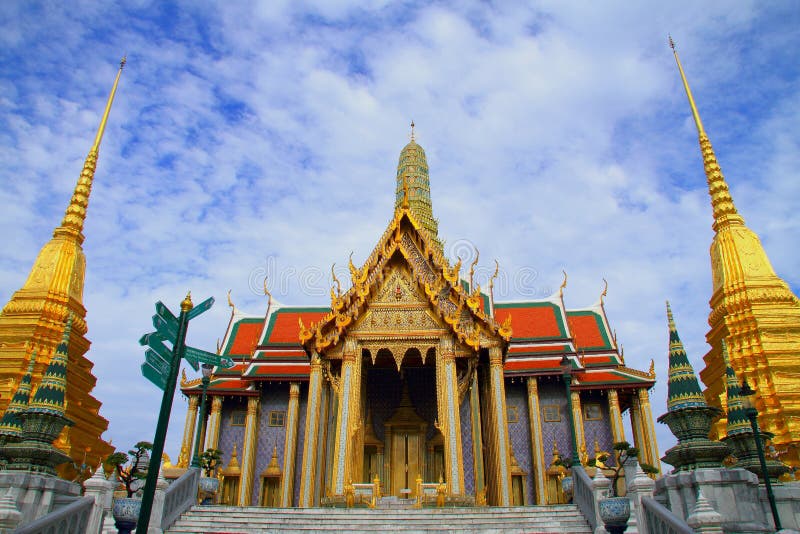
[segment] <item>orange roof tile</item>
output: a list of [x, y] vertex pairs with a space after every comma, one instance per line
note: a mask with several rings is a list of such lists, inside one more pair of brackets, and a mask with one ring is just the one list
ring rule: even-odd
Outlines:
[[608, 335], [605, 330], [602, 319], [598, 313], [590, 311], [567, 311], [567, 318], [573, 338], [579, 348], [583, 349], [612, 348]]
[[299, 346], [299, 324], [298, 319], [302, 318], [304, 324], [308, 329], [313, 324], [324, 318], [329, 311], [329, 308], [281, 308], [272, 313], [262, 343], [265, 345], [290, 345]]
[[250, 356], [257, 345], [262, 329], [263, 319], [259, 318], [247, 318], [240, 320], [234, 324], [227, 346], [224, 351], [224, 354], [232, 356]]
[[513, 340], [526, 340], [563, 338], [567, 336], [558, 306], [550, 302], [535, 302], [531, 303], [499, 303], [495, 305], [494, 315], [495, 321], [502, 324], [508, 315], [512, 315]]

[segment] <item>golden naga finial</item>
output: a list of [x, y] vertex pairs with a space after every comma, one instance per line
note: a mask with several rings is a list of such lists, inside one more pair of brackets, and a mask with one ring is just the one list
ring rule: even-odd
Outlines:
[[188, 291], [186, 296], [184, 300], [181, 302], [180, 307], [183, 312], [187, 312], [191, 310], [193, 307], [193, 303], [191, 299], [191, 291]]
[[600, 296], [600, 304], [603, 305], [604, 301], [604, 297], [608, 296], [607, 295], [608, 285], [607, 279], [603, 278], [602, 279], [604, 283], [604, 288]]
[[475, 268], [479, 260], [479, 251], [476, 246], [476, 256], [474, 260], [471, 264], [470, 266], [469, 277], [469, 287], [471, 291], [473, 288], [473, 280]]
[[[336, 297], [340, 297], [342, 293], [341, 284], [337, 276], [336, 276], [334, 268], [335, 268], [335, 262], [334, 262], [331, 267], [331, 272], [333, 283], [335, 283], [336, 287]], [[331, 289], [332, 295], [333, 293], [333, 286]]]
[[655, 366], [654, 359], [651, 358], [650, 366], [649, 369], [648, 374], [651, 379], [655, 379], [656, 377]]
[[563, 298], [563, 291], [567, 286], [567, 278], [568, 280], [567, 274], [565, 270], [562, 270], [563, 276], [563, 281], [559, 288], [559, 298]]
[[494, 280], [498, 277], [499, 271], [499, 264], [498, 260], [495, 259], [496, 268], [492, 276], [490, 277], [489, 284], [490, 289], [493, 289], [494, 285]]
[[302, 317], [298, 317], [299, 331], [299, 339], [302, 344], [309, 340], [313, 336], [312, 332], [305, 327]]
[[228, 306], [230, 307], [232, 311], [232, 315], [235, 314], [236, 310], [235, 306], [232, 300], [231, 295], [232, 290], [229, 289], [227, 293], [227, 298]]

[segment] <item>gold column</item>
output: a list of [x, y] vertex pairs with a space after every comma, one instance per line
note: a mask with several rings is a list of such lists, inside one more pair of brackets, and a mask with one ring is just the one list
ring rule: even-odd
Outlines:
[[460, 413], [458, 403], [458, 388], [456, 372], [454, 340], [450, 337], [445, 337], [440, 340], [437, 358], [437, 391], [440, 402], [438, 404], [438, 417], [444, 440], [445, 468], [449, 493], [456, 495], [464, 494], [464, 482], [463, 459]]
[[639, 460], [644, 463], [647, 463], [646, 456], [647, 452], [645, 448], [645, 443], [644, 432], [642, 422], [640, 402], [638, 395], [634, 394], [632, 400], [630, 411], [630, 418], [634, 441], [634, 445], [640, 452]]
[[531, 442], [532, 463], [534, 471], [534, 486], [535, 490], [536, 504], [542, 505], [547, 504], [546, 500], [544, 452], [542, 436], [538, 387], [538, 381], [536, 377], [527, 377], [527, 384], [529, 415]]
[[507, 428], [507, 416], [503, 369], [502, 353], [500, 347], [494, 346], [489, 349], [490, 364], [489, 369], [489, 392], [490, 410], [494, 413], [490, 420], [493, 428], [489, 428], [490, 438], [494, 443], [494, 454], [491, 460], [495, 465], [495, 471], [497, 479], [496, 506], [511, 506], [510, 446]]
[[177, 467], [182, 468], [188, 467], [189, 460], [193, 452], [193, 448], [195, 435], [195, 427], [197, 416], [199, 401], [199, 396], [192, 394], [189, 398], [189, 404], [185, 421], [183, 437], [178, 459]]
[[223, 400], [223, 396], [213, 396], [211, 410], [208, 421], [205, 440], [205, 450], [210, 449], [217, 449], [219, 442], [221, 416], [221, 412]]
[[318, 449], [320, 449], [319, 443], [320, 431], [319, 425], [320, 420], [322, 389], [322, 366], [318, 354], [312, 355], [304, 439], [299, 503], [299, 507], [314, 507], [314, 494], [313, 490], [315, 477]]
[[579, 451], [578, 449], [577, 453], [582, 463], [585, 463], [586, 444], [585, 439], [584, 424], [579, 391], [571, 390], [571, 408], [573, 412], [575, 437]]
[[295, 465], [297, 442], [297, 431], [299, 415], [299, 382], [290, 382], [289, 401], [286, 420], [286, 429], [284, 445], [283, 466], [283, 470], [281, 482], [281, 494], [280, 507], [291, 507], [293, 498], [293, 488], [295, 476]]
[[608, 392], [608, 404], [612, 438], [613, 443], [625, 441], [624, 430], [617, 389], [610, 389]]
[[655, 437], [655, 432], [648, 392], [646, 388], [640, 388], [638, 392], [639, 409], [642, 428], [643, 446], [641, 450], [645, 455], [642, 461], [658, 469], [660, 474], [660, 461], [657, 443]]
[[483, 445], [482, 430], [480, 412], [480, 395], [478, 383], [478, 372], [476, 368], [471, 378], [470, 397], [470, 411], [471, 415], [474, 471], [475, 491], [476, 497], [485, 492], [485, 480], [483, 454]]
[[248, 397], [247, 412], [245, 422], [245, 430], [242, 459], [239, 498], [238, 503], [239, 506], [249, 506], [251, 503], [251, 497], [255, 472], [254, 473], [257, 442], [257, 423], [259, 403], [259, 397]]
[[345, 484], [351, 482], [353, 471], [352, 461], [353, 457], [353, 441], [359, 424], [361, 360], [357, 341], [352, 339], [346, 339], [343, 353], [341, 373], [339, 378], [338, 407], [334, 451], [333, 479], [332, 490], [335, 495], [343, 495]]

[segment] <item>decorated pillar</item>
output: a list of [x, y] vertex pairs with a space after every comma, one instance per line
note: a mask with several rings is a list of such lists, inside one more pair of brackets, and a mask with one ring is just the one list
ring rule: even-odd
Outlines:
[[238, 502], [238, 506], [247, 506], [251, 505], [251, 500], [254, 476], [255, 462], [257, 443], [257, 423], [259, 403], [259, 397], [248, 397], [247, 412], [245, 422], [244, 442], [243, 446], [239, 497]]
[[547, 504], [546, 500], [544, 452], [542, 436], [542, 431], [538, 387], [538, 381], [536, 377], [527, 377], [527, 383], [528, 401], [531, 443], [532, 463], [534, 471], [534, 483], [536, 504], [542, 505]]
[[483, 453], [483, 442], [480, 412], [480, 395], [478, 383], [478, 374], [476, 369], [473, 373], [471, 378], [470, 397], [470, 409], [472, 428], [472, 435], [474, 470], [475, 490], [476, 497], [482, 495], [485, 500], [485, 479]]
[[322, 409], [322, 366], [318, 354], [312, 354], [308, 397], [303, 450], [299, 507], [314, 507], [314, 485], [317, 462], [317, 457], [320, 452], [320, 413]]
[[221, 415], [223, 400], [223, 396], [213, 396], [211, 410], [207, 425], [205, 443], [205, 449], [218, 449], [220, 431]]
[[656, 439], [651, 407], [648, 392], [646, 388], [640, 388], [637, 392], [637, 398], [639, 406], [639, 418], [641, 426], [642, 443], [641, 450], [643, 455], [641, 461], [650, 465], [660, 470], [660, 462]]
[[352, 463], [354, 448], [353, 440], [359, 425], [361, 360], [357, 341], [353, 339], [346, 339], [344, 349], [338, 390], [338, 406], [334, 452], [333, 479], [332, 490], [335, 495], [343, 495], [345, 484], [351, 482], [353, 471]]
[[585, 439], [584, 424], [579, 391], [572, 390], [570, 402], [573, 414], [574, 434], [579, 450], [577, 452], [582, 464], [586, 462], [586, 444]]
[[608, 392], [608, 405], [612, 438], [613, 443], [625, 441], [624, 430], [619, 401], [618, 393], [616, 389], [610, 389]]
[[458, 403], [458, 388], [456, 370], [454, 339], [448, 336], [440, 339], [439, 348], [437, 352], [437, 378], [438, 418], [444, 441], [445, 469], [449, 493], [456, 495], [464, 494], [464, 476], [460, 413]]
[[289, 401], [286, 420], [286, 428], [284, 444], [283, 467], [283, 475], [281, 481], [281, 494], [280, 507], [292, 507], [293, 491], [296, 453], [297, 445], [297, 431], [299, 415], [299, 382], [290, 382]]
[[634, 394], [631, 401], [630, 416], [631, 425], [634, 441], [634, 445], [640, 452], [639, 460], [643, 463], [647, 463], [645, 448], [645, 442], [644, 433], [641, 415], [641, 409], [638, 395]]
[[185, 421], [183, 437], [178, 459], [177, 467], [182, 468], [188, 467], [190, 456], [192, 453], [193, 442], [195, 435], [195, 427], [197, 416], [199, 401], [199, 395], [191, 395], [189, 398], [189, 403]]
[[510, 447], [507, 425], [507, 416], [503, 369], [502, 351], [497, 345], [489, 348], [490, 363], [489, 368], [489, 408], [493, 414], [490, 420], [493, 428], [487, 429], [490, 433], [489, 439], [494, 443], [494, 453], [490, 459], [494, 464], [494, 470], [497, 480], [493, 482], [497, 485], [496, 498], [496, 505], [503, 506], [511, 506]]

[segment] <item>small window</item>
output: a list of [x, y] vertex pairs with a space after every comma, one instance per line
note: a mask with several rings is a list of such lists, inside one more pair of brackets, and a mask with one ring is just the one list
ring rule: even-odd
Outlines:
[[507, 417], [508, 423], [516, 423], [519, 421], [518, 408], [517, 406], [507, 406]]
[[560, 422], [561, 420], [560, 408], [559, 405], [543, 405], [542, 410], [543, 418], [545, 422]]
[[600, 404], [586, 404], [584, 407], [584, 416], [585, 420], [591, 421], [602, 420], [602, 412]]
[[271, 411], [269, 414], [269, 426], [274, 427], [283, 427], [285, 424], [285, 413], [287, 412], [281, 411]]
[[231, 415], [231, 426], [245, 426], [246, 411], [234, 411]]

